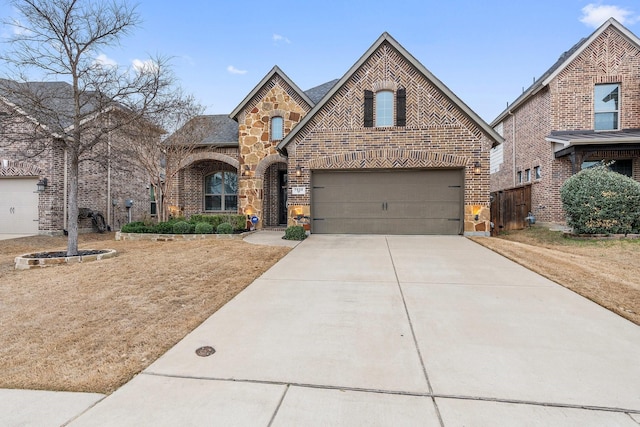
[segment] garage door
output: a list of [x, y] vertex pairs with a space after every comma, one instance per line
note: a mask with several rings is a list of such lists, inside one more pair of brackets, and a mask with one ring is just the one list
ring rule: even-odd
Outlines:
[[0, 178], [0, 234], [38, 234], [38, 194], [36, 190], [38, 179], [30, 178]]
[[312, 212], [314, 233], [395, 234], [461, 234], [463, 223], [463, 170], [412, 170], [400, 171], [396, 170], [358, 171], [314, 171], [312, 175]]

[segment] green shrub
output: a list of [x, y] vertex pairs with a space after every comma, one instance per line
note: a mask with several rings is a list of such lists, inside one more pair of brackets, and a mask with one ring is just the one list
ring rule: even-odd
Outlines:
[[640, 224], [640, 184], [632, 179], [618, 173], [611, 171], [605, 166], [597, 166], [582, 171], [568, 179], [561, 189], [561, 197], [564, 209], [567, 214], [567, 222], [577, 234], [625, 234], [638, 231]]
[[175, 222], [173, 221], [170, 221], [166, 222], [162, 222], [157, 224], [153, 227], [154, 229], [153, 233], [164, 234], [169, 234], [173, 232], [173, 226]]
[[188, 234], [192, 233], [194, 228], [193, 224], [191, 224], [185, 221], [177, 221], [173, 226], [173, 233], [178, 234]]
[[206, 222], [200, 222], [195, 225], [195, 233], [198, 234], [212, 234], [213, 232], [213, 227], [210, 223]]
[[297, 226], [299, 225], [295, 226], [290, 226], [285, 230], [285, 234], [284, 239], [289, 240], [303, 240], [307, 237], [304, 229], [303, 226]]
[[141, 221], [135, 221], [137, 222], [133, 222], [123, 225], [121, 229], [121, 232], [128, 233], [149, 233], [154, 231], [150, 231], [150, 228]]
[[216, 230], [217, 234], [232, 234], [234, 230], [233, 231], [233, 226], [229, 223], [227, 222], [226, 222], [219, 224]]

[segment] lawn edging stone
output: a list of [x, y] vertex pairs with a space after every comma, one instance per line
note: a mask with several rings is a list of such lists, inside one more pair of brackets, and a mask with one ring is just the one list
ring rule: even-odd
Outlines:
[[86, 255], [74, 256], [46, 257], [34, 257], [33, 254], [25, 254], [15, 258], [15, 270], [26, 270], [36, 268], [41, 268], [64, 264], [83, 263], [102, 260], [114, 257], [118, 254], [115, 249], [103, 249], [103, 253]]

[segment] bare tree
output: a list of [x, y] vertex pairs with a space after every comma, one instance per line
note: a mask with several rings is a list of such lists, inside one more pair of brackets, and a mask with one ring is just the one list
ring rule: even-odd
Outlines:
[[[13, 141], [29, 142], [29, 154], [33, 155], [57, 145], [66, 151], [68, 162], [68, 255], [78, 254], [78, 185], [79, 163], [83, 161], [105, 161], [118, 154], [112, 151], [107, 158], [101, 148], [108, 136], [121, 131], [127, 133], [137, 129], [149, 139], [159, 140], [161, 118], [188, 114], [193, 108], [193, 100], [176, 88], [176, 81], [167, 58], [159, 57], [125, 68], [100, 61], [101, 49], [116, 45], [139, 25], [140, 19], [135, 6], [124, 0], [13, 0], [9, 2], [18, 13], [18, 17], [7, 23], [13, 27], [13, 35], [8, 42], [8, 49], [0, 54], [0, 58], [12, 73], [0, 82], [0, 93], [8, 104], [16, 107], [12, 111], [33, 117], [37, 135], [48, 134], [50, 138], [34, 137], [34, 132], [10, 135]], [[29, 77], [33, 73], [46, 80], [64, 82], [58, 85], [33, 83]]]
[[[165, 115], [163, 119], [163, 129], [177, 130], [166, 138], [159, 139], [142, 135], [138, 137], [138, 144], [130, 146], [130, 157], [135, 158], [145, 169], [150, 176], [151, 184], [155, 191], [158, 219], [165, 222], [168, 218], [168, 205], [178, 203], [170, 197], [172, 183], [182, 168], [188, 163], [190, 158], [196, 151], [212, 150], [216, 147], [211, 145], [204, 146], [202, 142], [210, 130], [205, 117], [199, 115], [203, 109], [196, 102], [187, 102], [182, 109], [178, 110], [173, 114]], [[189, 101], [189, 97], [185, 97], [185, 101]]]

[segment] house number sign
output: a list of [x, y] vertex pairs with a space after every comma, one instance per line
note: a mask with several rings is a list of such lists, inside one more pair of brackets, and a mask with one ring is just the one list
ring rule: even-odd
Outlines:
[[306, 193], [306, 187], [292, 187], [292, 194], [295, 195], [305, 195]]

